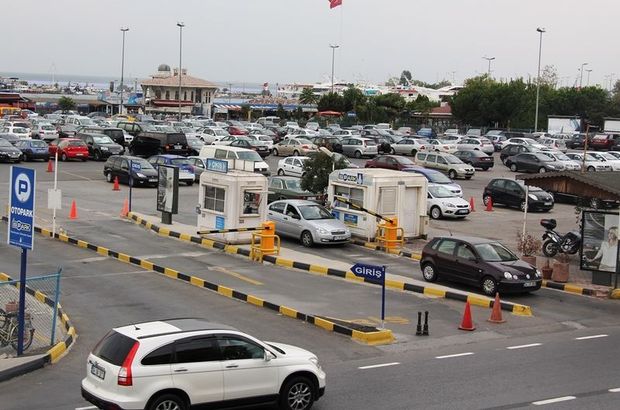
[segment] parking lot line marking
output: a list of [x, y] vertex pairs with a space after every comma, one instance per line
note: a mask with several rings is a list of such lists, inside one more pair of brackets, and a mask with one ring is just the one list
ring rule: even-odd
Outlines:
[[620, 388], [613, 388], [611, 389], [607, 390], [612, 393], [620, 393]]
[[452, 358], [465, 356], [474, 355], [474, 353], [472, 352], [465, 352], [467, 353], [462, 353], [449, 355], [437, 356], [434, 358], [439, 359]]
[[562, 397], [561, 397], [549, 399], [533, 402], [532, 403], [532, 404], [537, 406], [551, 404], [566, 401], [573, 400], [577, 398], [574, 396], [564, 396]]
[[579, 337], [575, 338], [575, 340], [586, 340], [600, 338], [606, 337], [609, 335], [605, 334], [597, 334], [599, 335], [595, 335]]
[[74, 177], [86, 180], [87, 181], [92, 181], [92, 180], [81, 175], [72, 173], [71, 172], [63, 171], [59, 171], [62, 173], [73, 176]]
[[373, 365], [363, 366], [357, 368], [361, 370], [362, 370], [378, 368], [392, 366], [398, 365], [401, 363], [399, 362], [391, 362], [393, 363], [388, 363]]
[[526, 348], [539, 346], [543, 345], [540, 343], [534, 343], [530, 344], [513, 346], [506, 347], [506, 349], [511, 350]]
[[227, 269], [222, 267], [212, 267], [211, 270], [222, 272], [241, 280], [257, 286], [262, 286], [263, 284], [262, 282], [255, 280], [236, 272]]

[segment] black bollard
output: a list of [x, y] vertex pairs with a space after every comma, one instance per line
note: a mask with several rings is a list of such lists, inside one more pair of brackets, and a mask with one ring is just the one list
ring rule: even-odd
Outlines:
[[422, 334], [422, 327], [421, 320], [422, 312], [418, 312], [418, 318], [416, 332], [416, 336], [421, 336]]
[[428, 318], [429, 312], [427, 311], [425, 311], [425, 317], [423, 329], [422, 335], [424, 336], [428, 336], [429, 335], [428, 322]]

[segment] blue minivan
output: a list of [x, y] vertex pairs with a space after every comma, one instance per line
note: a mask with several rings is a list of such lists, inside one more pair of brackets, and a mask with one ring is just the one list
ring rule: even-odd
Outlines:
[[22, 156], [25, 161], [30, 161], [38, 159], [41, 159], [45, 161], [49, 160], [50, 156], [48, 148], [48, 144], [42, 140], [31, 139], [27, 140], [21, 140], [14, 143], [14, 146], [22, 151]]

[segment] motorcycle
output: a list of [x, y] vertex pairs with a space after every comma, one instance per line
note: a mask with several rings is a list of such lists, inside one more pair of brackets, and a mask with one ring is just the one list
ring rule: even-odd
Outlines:
[[555, 219], [542, 219], [539, 224], [547, 230], [543, 235], [543, 244], [542, 249], [545, 256], [549, 257], [553, 257], [558, 253], [575, 254], [579, 251], [582, 239], [580, 233], [576, 231], [571, 231], [563, 235], [560, 234], [555, 231], [557, 224]]

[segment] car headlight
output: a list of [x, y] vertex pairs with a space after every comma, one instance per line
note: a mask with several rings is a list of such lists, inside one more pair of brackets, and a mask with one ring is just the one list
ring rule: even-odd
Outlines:
[[311, 362], [319, 369], [321, 369], [321, 367], [317, 357], [312, 357], [308, 360]]
[[446, 202], [442, 202], [443, 205], [449, 208], [453, 208], [456, 207], [454, 204]]
[[142, 173], [136, 173], [136, 176], [140, 178], [146, 178], [146, 176]]
[[322, 228], [318, 228], [317, 230], [319, 234], [326, 235], [330, 234], [330, 232]]
[[509, 272], [504, 272], [503, 274], [506, 279], [512, 279], [517, 280], [518, 278], [517, 276], [512, 274]]
[[103, 151], [107, 151], [110, 149], [107, 147], [101, 147], [99, 148]]
[[535, 274], [536, 277], [538, 278], [542, 277], [542, 275], [539, 269], [536, 269]]
[[533, 194], [528, 194], [528, 197], [533, 200], [538, 200], [538, 197]]

